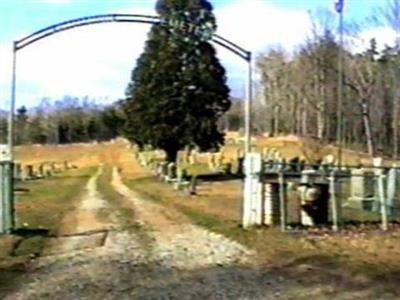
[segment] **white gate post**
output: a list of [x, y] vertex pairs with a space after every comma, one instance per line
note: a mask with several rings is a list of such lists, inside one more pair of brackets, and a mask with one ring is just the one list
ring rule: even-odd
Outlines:
[[247, 153], [244, 160], [244, 171], [245, 175], [244, 184], [244, 192], [242, 214], [242, 226], [246, 228], [253, 225], [262, 225], [262, 214], [263, 216], [262, 208], [263, 204], [261, 175], [262, 169], [262, 157], [260, 153]]

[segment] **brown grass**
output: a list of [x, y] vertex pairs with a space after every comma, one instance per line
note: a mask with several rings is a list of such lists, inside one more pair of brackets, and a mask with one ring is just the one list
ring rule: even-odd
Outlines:
[[[160, 182], [132, 160], [129, 154], [121, 154], [119, 163], [126, 184], [137, 191], [145, 198], [159, 203], [165, 206], [167, 211], [169, 207], [176, 209], [184, 214], [197, 224], [236, 240], [258, 251], [259, 265], [265, 264], [275, 269], [276, 273], [294, 279], [307, 286], [320, 286], [321, 290], [318, 295], [324, 297], [363, 290], [368, 297], [377, 298], [384, 294], [389, 295], [393, 298], [400, 297], [397, 287], [399, 282], [400, 268], [400, 233], [396, 231], [388, 234], [382, 234], [378, 232], [360, 233], [348, 231], [336, 235], [326, 234], [312, 235], [305, 233], [282, 233], [273, 228], [257, 228], [250, 230], [244, 230], [240, 228], [241, 186], [240, 182], [228, 182], [203, 186], [199, 190], [199, 195], [195, 197], [186, 195], [183, 191], [174, 191], [171, 185]], [[301, 147], [280, 141], [281, 145], [290, 148], [286, 153], [300, 151]], [[300, 298], [300, 295], [293, 295]]]
[[[114, 144], [90, 145], [92, 146], [75, 145], [56, 150], [59, 153], [52, 153], [51, 147], [38, 150], [35, 154], [35, 159], [68, 159], [86, 165], [92, 165], [101, 161], [117, 165], [121, 172], [125, 183], [133, 188], [145, 198], [163, 204], [166, 210], [170, 207], [179, 211], [193, 222], [210, 230], [218, 232], [249, 246], [257, 251], [260, 265], [265, 264], [276, 269], [276, 275], [282, 274], [297, 280], [306, 286], [326, 286], [320, 294], [325, 297], [355, 290], [365, 290], [368, 299], [378, 298], [386, 293], [394, 298], [400, 297], [397, 286], [400, 278], [400, 244], [399, 233], [382, 234], [375, 232], [365, 234], [348, 232], [337, 235], [320, 235], [316, 236], [302, 233], [282, 233], [275, 229], [257, 228], [250, 230], [243, 230], [238, 226], [240, 222], [240, 211], [242, 195], [240, 181], [208, 184], [200, 187], [198, 196], [192, 197], [181, 191], [175, 191], [170, 185], [160, 182], [149, 172], [140, 167], [133, 159], [133, 155], [126, 142], [120, 141]], [[277, 139], [263, 138], [260, 142], [259, 150], [264, 146], [280, 150], [285, 157], [304, 156], [311, 161], [336, 150], [329, 146], [324, 147], [313, 141], [303, 141], [292, 138], [288, 139], [281, 138]], [[361, 159], [369, 159], [366, 154], [345, 150], [345, 161], [351, 163]], [[229, 145], [223, 149], [224, 157], [234, 157], [239, 146]], [[21, 157], [31, 152], [23, 149], [20, 153]]]

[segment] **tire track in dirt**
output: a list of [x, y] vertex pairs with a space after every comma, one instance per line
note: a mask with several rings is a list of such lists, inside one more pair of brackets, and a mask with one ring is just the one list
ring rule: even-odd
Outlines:
[[[209, 231], [198, 226], [192, 224], [183, 218], [178, 216], [179, 212], [172, 212], [170, 207], [166, 215], [166, 208], [161, 205], [140, 199], [138, 195], [124, 184], [116, 168], [113, 168], [113, 174], [112, 185], [118, 193], [125, 197], [126, 200], [132, 202], [134, 206], [138, 221], [149, 226], [152, 230], [148, 233], [154, 242], [152, 246], [153, 255], [160, 261], [169, 266], [177, 267], [185, 269], [193, 269], [215, 265], [246, 264], [251, 262], [254, 255], [254, 253], [242, 245], [223, 236]], [[176, 214], [176, 219], [170, 214]]]
[[42, 255], [58, 254], [86, 248], [92, 248], [102, 246], [106, 239], [107, 235], [106, 231], [116, 227], [116, 223], [109, 220], [114, 212], [110, 212], [110, 217], [105, 220], [101, 220], [98, 215], [99, 209], [105, 209], [109, 206], [107, 202], [97, 190], [97, 184], [98, 178], [103, 174], [103, 165], [99, 165], [96, 173], [87, 181], [81, 200], [75, 209], [63, 218], [59, 234], [63, 237], [54, 238], [50, 238]]
[[[111, 184], [133, 211], [138, 225], [129, 229], [116, 229], [109, 232], [103, 246], [76, 250], [38, 258], [31, 264], [29, 270], [24, 277], [19, 279], [19, 287], [4, 297], [5, 300], [58, 299], [276, 299], [276, 294], [284, 289], [285, 284], [269, 271], [252, 265], [254, 253], [243, 246], [220, 235], [208, 231], [192, 224], [178, 212], [139, 198], [135, 192], [124, 185], [115, 167]], [[101, 168], [88, 182], [85, 195], [77, 209], [94, 212], [106, 204], [96, 191], [96, 179], [102, 173]], [[111, 224], [102, 222], [94, 223], [91, 228], [99, 227], [104, 228]], [[76, 228], [85, 230], [82, 219]]]

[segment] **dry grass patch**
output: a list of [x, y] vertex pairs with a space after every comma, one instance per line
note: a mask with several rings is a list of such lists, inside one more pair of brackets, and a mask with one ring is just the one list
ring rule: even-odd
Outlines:
[[306, 286], [312, 287], [316, 285], [321, 286], [321, 292], [318, 296], [339, 295], [343, 292], [351, 292], [363, 290], [370, 297], [378, 297], [384, 294], [393, 298], [400, 297], [397, 287], [399, 283], [400, 257], [400, 240], [398, 231], [392, 234], [382, 234], [378, 232], [361, 233], [343, 232], [337, 235], [328, 234], [317, 236], [302, 232], [283, 233], [276, 229], [263, 227], [246, 230], [240, 229], [241, 184], [237, 182], [214, 183], [200, 187], [198, 196], [194, 197], [188, 196], [183, 192], [173, 190], [172, 186], [162, 182], [142, 169], [136, 162], [125, 159], [122, 165], [124, 182], [133, 189], [138, 192], [146, 199], [160, 203], [166, 207], [166, 211], [170, 208], [178, 210], [190, 219], [194, 223], [233, 239], [257, 251], [260, 266], [264, 264], [275, 269], [276, 273], [293, 279]]

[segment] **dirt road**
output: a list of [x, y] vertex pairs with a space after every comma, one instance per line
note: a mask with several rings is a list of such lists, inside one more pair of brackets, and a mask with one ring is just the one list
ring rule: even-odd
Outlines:
[[[98, 192], [98, 179], [102, 174], [103, 168], [99, 167], [98, 171], [88, 182], [80, 203], [72, 215], [67, 215], [64, 224], [70, 220], [74, 227], [66, 226], [67, 236], [51, 240], [46, 255], [35, 260], [29, 267], [29, 272], [19, 279], [19, 284], [12, 293], [8, 294], [4, 299], [195, 299], [276, 299], [282, 292], [287, 284], [283, 279], [273, 275], [270, 271], [253, 265], [254, 253], [243, 246], [222, 236], [193, 225], [177, 211], [167, 210], [162, 206], [140, 198], [137, 194], [124, 185], [116, 168], [112, 170], [112, 187], [122, 196], [122, 200], [132, 211], [132, 226], [128, 228], [119, 228], [116, 208], [108, 203], [106, 198]], [[98, 210], [109, 208], [108, 217], [99, 219]]]

